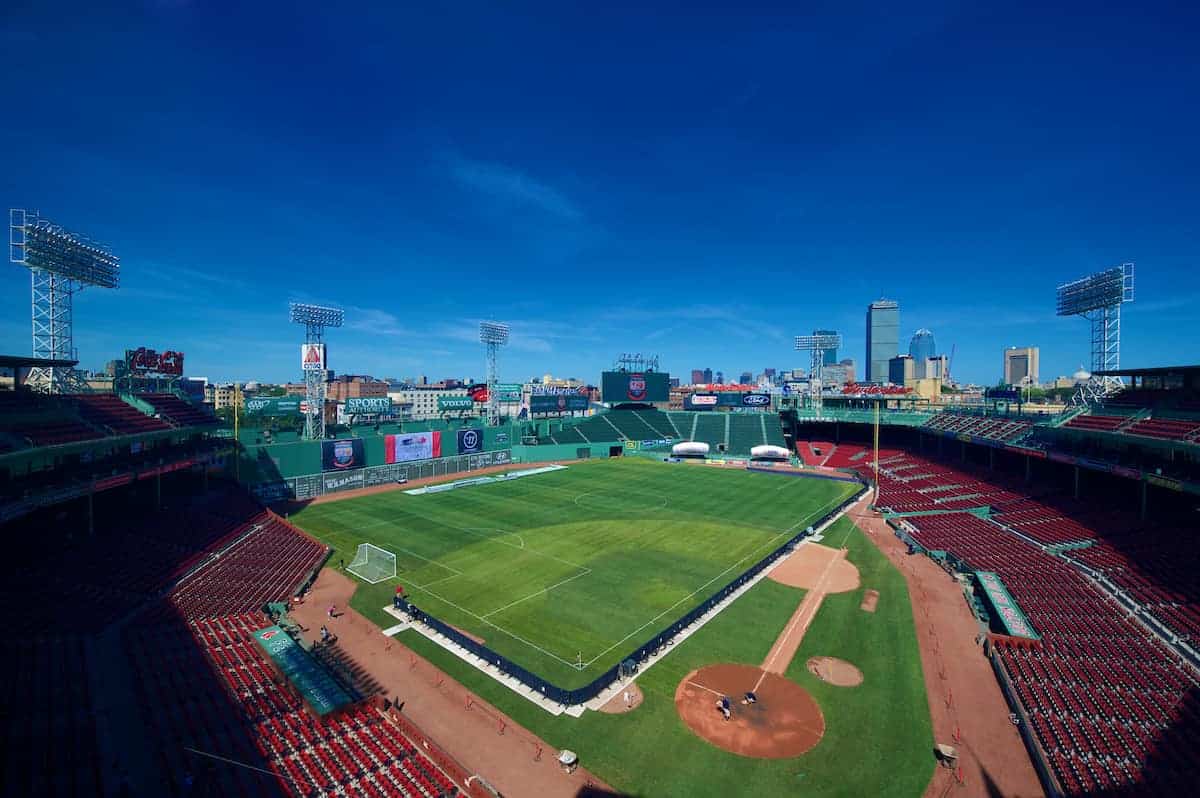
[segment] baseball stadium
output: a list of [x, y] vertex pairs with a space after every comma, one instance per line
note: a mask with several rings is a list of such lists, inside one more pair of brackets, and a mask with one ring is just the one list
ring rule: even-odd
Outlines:
[[[1200, 481], [1200, 366], [1099, 370], [1061, 410], [1033, 413], [1017, 391], [993, 390], [973, 405], [937, 406], [900, 385], [691, 386], [675, 410], [669, 374], [653, 359], [624, 355], [589, 389], [498, 382], [506, 323], [479, 324], [489, 381], [439, 401], [435, 418], [418, 419], [386, 397], [330, 398], [324, 337], [344, 322], [341, 308], [292, 303], [289, 318], [304, 330], [299, 384], [289, 395], [246, 399], [221, 417], [187, 384], [183, 352], [129, 348], [107, 387], [87, 383], [71, 357], [69, 316], [37, 355], [0, 357], [10, 377], [0, 396], [0, 517], [11, 552], [2, 598], [11, 610], [4, 646], [5, 795], [472, 796], [914, 795], [1184, 795], [1195, 780], [1200, 713], [1200, 592], [1194, 536]], [[115, 283], [119, 259], [40, 217], [12, 214], [24, 263], [37, 281], [59, 273], [101, 288]], [[1123, 303], [1131, 266], [1093, 275], [1085, 302]], [[820, 375], [824, 336], [797, 338]], [[1079, 300], [1070, 284], [1059, 289], [1062, 310]], [[70, 299], [61, 282], [45, 290], [58, 305]]]

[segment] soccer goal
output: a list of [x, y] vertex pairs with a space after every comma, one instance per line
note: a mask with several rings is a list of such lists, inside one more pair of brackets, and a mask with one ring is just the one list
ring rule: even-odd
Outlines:
[[347, 570], [368, 583], [374, 584], [396, 577], [396, 556], [391, 552], [369, 543], [362, 543], [358, 547], [355, 557]]

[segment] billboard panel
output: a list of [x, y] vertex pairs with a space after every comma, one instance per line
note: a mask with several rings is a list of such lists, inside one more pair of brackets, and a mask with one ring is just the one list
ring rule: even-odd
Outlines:
[[306, 343], [301, 345], [302, 366], [302, 370], [307, 371], [322, 371], [326, 369], [326, 352], [324, 344], [316, 343]]
[[345, 399], [345, 413], [350, 414], [387, 414], [392, 412], [391, 398], [385, 397], [354, 397]]
[[184, 353], [168, 350], [161, 353], [145, 347], [140, 347], [135, 350], [126, 350], [126, 361], [130, 372], [137, 374], [163, 374], [181, 376], [184, 371]]
[[322, 471], [343, 471], [356, 468], [363, 468], [366, 464], [363, 439], [358, 438], [346, 439], [322, 442]]
[[664, 372], [603, 372], [602, 377], [602, 401], [613, 403], [631, 402], [648, 403], [666, 403], [669, 399], [669, 375]]
[[385, 435], [385, 462], [389, 464], [437, 458], [441, 456], [441, 433], [437, 431], [395, 434]]
[[346, 473], [329, 474], [323, 475], [322, 492], [329, 493], [344, 490], [350, 490], [365, 487], [365, 469], [360, 468]]
[[437, 402], [438, 412], [470, 410], [474, 410], [474, 400], [469, 396], [449, 396], [447, 397], [438, 397]]
[[293, 396], [283, 397], [253, 397], [244, 399], [244, 412], [248, 415], [258, 415], [272, 417], [288, 416], [300, 414], [302, 401], [299, 397]]
[[475, 454], [483, 451], [483, 431], [478, 429], [463, 429], [457, 431], [457, 436], [458, 454]]
[[585, 411], [588, 407], [588, 399], [586, 395], [574, 394], [561, 394], [557, 395], [534, 395], [530, 397], [530, 413], [537, 414], [559, 413], [575, 411]]
[[741, 404], [745, 407], [769, 407], [771, 403], [771, 395], [764, 393], [747, 393], [741, 395]]
[[684, 408], [691, 410], [706, 410], [714, 408], [718, 405], [719, 399], [718, 394], [704, 393], [694, 393], [684, 396]]

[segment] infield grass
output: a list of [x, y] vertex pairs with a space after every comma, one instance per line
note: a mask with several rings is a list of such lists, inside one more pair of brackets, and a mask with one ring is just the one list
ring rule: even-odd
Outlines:
[[[584, 765], [624, 794], [649, 798], [673, 797], [718, 798], [741, 795], [872, 796], [919, 798], [934, 772], [932, 730], [911, 606], [903, 577], [849, 519], [841, 518], [826, 534], [825, 545], [848, 547], [847, 559], [859, 569], [862, 585], [849, 593], [827, 595], [786, 675], [810, 691], [823, 711], [827, 731], [818, 746], [800, 757], [781, 760], [750, 759], [725, 752], [700, 739], [683, 724], [674, 706], [675, 689], [690, 671], [714, 663], [760, 664], [805, 593], [764, 579], [637, 679], [646, 699], [630, 714], [612, 715], [588, 711], [580, 719], [550, 715], [413, 631], [402, 632], [400, 640], [554, 747], [578, 751]], [[804, 666], [810, 656], [836, 656], [856, 664], [864, 673], [864, 684], [853, 688], [834, 687], [813, 677]], [[876, 613], [867, 613], [858, 607], [867, 588], [880, 591]], [[354, 606], [377, 623], [388, 624], [392, 618], [356, 599]]]
[[799, 531], [814, 523], [856, 491], [857, 485], [835, 481], [631, 459], [573, 464], [565, 470], [434, 494], [409, 495], [399, 490], [310, 506], [292, 515], [291, 521], [334, 547], [332, 563], [351, 560], [359, 543], [372, 543], [396, 554], [398, 578], [375, 585], [360, 584], [353, 605], [376, 619], [400, 583], [417, 606], [474, 636], [523, 667], [564, 688], [582, 687]]

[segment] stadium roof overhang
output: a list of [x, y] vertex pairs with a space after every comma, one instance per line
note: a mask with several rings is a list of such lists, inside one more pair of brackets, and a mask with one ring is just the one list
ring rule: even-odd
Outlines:
[[1169, 366], [1134, 369], [1097, 370], [1095, 374], [1099, 376], [1153, 377], [1181, 375], [1194, 376], [1200, 375], [1200, 365], [1192, 365], [1188, 366]]
[[43, 358], [28, 356], [0, 355], [0, 368], [10, 369], [31, 368], [37, 367], [44, 368], [60, 367], [65, 368], [70, 368], [78, 365], [78, 360], [70, 360]]
[[1178, 389], [1200, 390], [1200, 364], [1189, 366], [1170, 366], [1135, 369], [1117, 369], [1095, 372], [1099, 376], [1128, 377], [1135, 388], [1144, 388], [1165, 390]]

